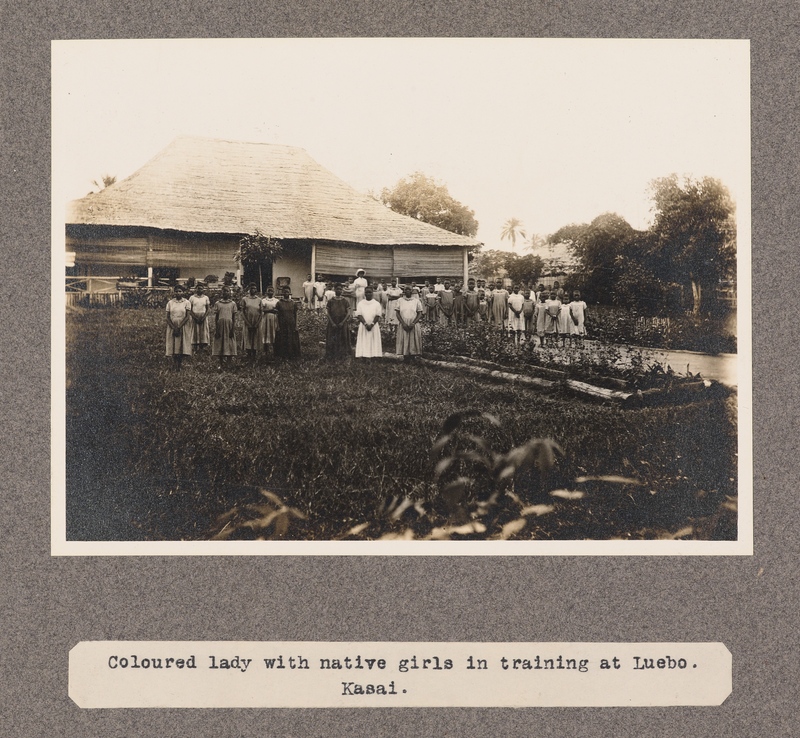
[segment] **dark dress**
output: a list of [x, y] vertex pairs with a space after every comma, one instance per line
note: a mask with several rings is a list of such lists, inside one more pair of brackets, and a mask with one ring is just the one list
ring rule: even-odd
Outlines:
[[326, 330], [326, 357], [331, 358], [344, 358], [351, 355], [351, 337], [349, 325], [346, 319], [349, 313], [349, 299], [342, 297], [334, 297], [327, 302], [327, 310], [332, 320], [338, 323], [342, 322], [342, 326], [336, 327], [328, 322]]
[[300, 346], [299, 333], [297, 327], [297, 321], [298, 303], [292, 300], [280, 299], [276, 305], [278, 324], [275, 340], [274, 353], [276, 357], [289, 359], [300, 357]]

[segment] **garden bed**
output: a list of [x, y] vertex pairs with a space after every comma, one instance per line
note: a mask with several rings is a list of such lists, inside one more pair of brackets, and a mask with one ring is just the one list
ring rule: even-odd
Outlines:
[[679, 375], [657, 358], [645, 354], [641, 349], [601, 344], [593, 341], [574, 346], [540, 347], [534, 339], [517, 344], [507, 335], [491, 326], [481, 324], [464, 328], [453, 328], [437, 326], [425, 326], [423, 343], [426, 354], [431, 358], [444, 361], [469, 362], [474, 366], [546, 379], [561, 385], [577, 382], [599, 388], [635, 394], [653, 390], [668, 392], [690, 385], [698, 386], [699, 377]]

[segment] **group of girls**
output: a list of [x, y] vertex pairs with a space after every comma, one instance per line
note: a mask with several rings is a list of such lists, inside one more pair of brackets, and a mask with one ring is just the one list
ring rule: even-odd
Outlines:
[[[289, 288], [284, 288], [280, 299], [276, 298], [272, 287], [268, 287], [265, 298], [259, 297], [254, 283], [248, 286], [247, 292], [238, 305], [232, 298], [230, 287], [222, 287], [221, 298], [212, 305], [203, 285], [199, 284], [192, 295], [186, 298], [182, 286], [175, 286], [173, 298], [166, 305], [166, 356], [173, 356], [173, 369], [180, 372], [183, 357], [192, 355], [193, 351], [205, 351], [210, 344], [212, 356], [218, 357], [221, 368], [239, 353], [235, 331], [237, 313], [242, 315], [242, 351], [254, 361], [260, 349], [271, 353], [277, 358], [292, 359], [300, 356], [300, 344], [297, 323], [298, 304], [292, 300]], [[214, 318], [212, 335], [210, 319]]]
[[[426, 283], [422, 290], [414, 284], [399, 286], [395, 278], [389, 286], [375, 283], [370, 286], [361, 270], [348, 284], [323, 284], [318, 276], [310, 295], [304, 295], [302, 304], [326, 314], [326, 354], [330, 359], [353, 356], [351, 323], [358, 322], [354, 356], [367, 359], [383, 355], [380, 320], [396, 327], [395, 353], [412, 359], [422, 353], [422, 322], [453, 326], [487, 321], [518, 341], [535, 340], [542, 346], [556, 346], [583, 341], [587, 305], [576, 290], [570, 298], [561, 290], [546, 291], [541, 285], [538, 291], [514, 285], [510, 293], [498, 279], [493, 286], [469, 278], [466, 289], [437, 279], [435, 284]], [[181, 286], [176, 286], [174, 296], [166, 306], [166, 354], [173, 357], [173, 369], [180, 370], [183, 357], [211, 346], [212, 355], [218, 357], [221, 369], [238, 351], [235, 329], [237, 314], [242, 316], [242, 350], [253, 362], [260, 350], [280, 359], [292, 359], [301, 356], [297, 318], [300, 303], [292, 299], [290, 289], [285, 287], [279, 300], [270, 285], [264, 297], [258, 296], [255, 284], [250, 284], [238, 305], [232, 298], [230, 287], [223, 287], [221, 298], [212, 305], [201, 283], [187, 299]], [[213, 326], [213, 340], [209, 320], [213, 315]]]

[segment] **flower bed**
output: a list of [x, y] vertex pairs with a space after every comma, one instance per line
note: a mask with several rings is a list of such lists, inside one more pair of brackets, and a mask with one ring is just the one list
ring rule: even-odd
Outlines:
[[424, 327], [424, 346], [426, 352], [444, 357], [464, 357], [481, 362], [490, 362], [501, 367], [558, 381], [569, 379], [580, 380], [611, 389], [641, 390], [670, 387], [692, 381], [692, 378], [676, 375], [671, 368], [652, 357], [646, 357], [642, 351], [592, 342], [581, 346], [539, 347], [534, 340], [517, 344], [502, 332], [484, 323], [464, 328], [454, 328], [434, 325]]

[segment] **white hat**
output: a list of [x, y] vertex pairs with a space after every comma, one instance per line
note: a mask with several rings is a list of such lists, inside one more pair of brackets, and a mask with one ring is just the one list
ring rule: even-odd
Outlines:
[[363, 268], [357, 269], [356, 274], [357, 277], [360, 274], [364, 274], [367, 272], [363, 269], [361, 269]]

